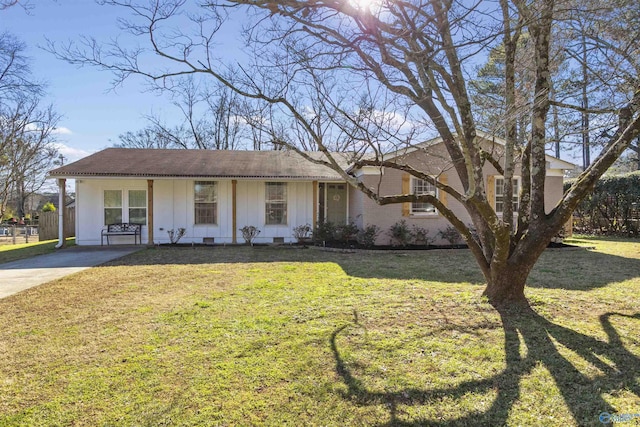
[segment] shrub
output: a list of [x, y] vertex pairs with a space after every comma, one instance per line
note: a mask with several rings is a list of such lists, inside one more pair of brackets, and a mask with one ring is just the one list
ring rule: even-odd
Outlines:
[[381, 230], [380, 227], [374, 224], [370, 224], [363, 229], [358, 232], [357, 239], [359, 243], [365, 247], [369, 248], [375, 245], [376, 240]]
[[258, 235], [261, 231], [254, 226], [245, 226], [239, 229], [239, 231], [241, 231], [243, 239], [244, 239], [246, 244], [253, 246], [253, 242], [254, 240]]
[[173, 229], [169, 230], [167, 230], [171, 244], [177, 244], [180, 239], [185, 235], [186, 229], [184, 228], [178, 228], [177, 232]]
[[416, 245], [421, 245], [428, 246], [432, 244], [433, 240], [428, 234], [429, 230], [419, 226], [413, 225], [411, 230], [411, 234], [413, 241]]
[[335, 235], [336, 233], [336, 227], [330, 222], [321, 221], [317, 223], [316, 228], [313, 234], [314, 241], [319, 243], [326, 242], [330, 242], [336, 239]]
[[405, 220], [400, 220], [390, 227], [387, 233], [391, 238], [391, 243], [395, 246], [397, 245], [405, 247], [411, 242], [412, 237], [410, 229]]
[[[618, 234], [637, 235], [640, 231], [640, 172], [633, 172], [623, 175], [602, 177], [597, 182], [592, 193], [579, 204], [574, 214], [574, 226], [577, 232], [591, 234], [607, 234], [614, 235]], [[565, 181], [565, 191], [572, 185], [575, 180]]]
[[305, 225], [301, 225], [294, 227], [293, 231], [293, 235], [299, 242], [310, 237], [312, 230], [312, 226], [309, 224], [303, 224]]
[[359, 232], [359, 229], [355, 223], [351, 222], [345, 224], [336, 226], [335, 231], [335, 238], [341, 242], [346, 243], [352, 241], [356, 239]]
[[445, 229], [440, 231], [439, 234], [441, 238], [449, 242], [450, 246], [454, 246], [462, 242], [462, 237], [458, 231], [453, 226], [449, 225]]

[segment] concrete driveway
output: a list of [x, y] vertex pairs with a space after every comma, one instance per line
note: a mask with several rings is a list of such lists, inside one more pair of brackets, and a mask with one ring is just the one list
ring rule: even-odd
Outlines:
[[66, 249], [58, 250], [54, 253], [38, 256], [8, 263], [0, 264], [0, 299], [24, 290], [107, 262], [130, 254], [144, 248], [143, 246], [81, 247], [76, 246]]

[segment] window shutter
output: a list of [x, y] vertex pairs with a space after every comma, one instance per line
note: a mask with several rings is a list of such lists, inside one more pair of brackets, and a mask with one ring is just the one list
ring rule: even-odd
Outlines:
[[[447, 193], [441, 190], [438, 190], [438, 198], [442, 204], [446, 207], [448, 206], [447, 203]], [[448, 183], [448, 179], [447, 175], [443, 174], [442, 174], [438, 177], [438, 181], [443, 184], [447, 185]]]
[[487, 198], [491, 207], [495, 210], [495, 176], [491, 175], [487, 177], [487, 186], [486, 190]]
[[[410, 174], [406, 173], [403, 173], [402, 178], [402, 194], [411, 194], [410, 185]], [[406, 217], [410, 215], [411, 208], [411, 204], [410, 202], [406, 202], [402, 204], [402, 217]]]

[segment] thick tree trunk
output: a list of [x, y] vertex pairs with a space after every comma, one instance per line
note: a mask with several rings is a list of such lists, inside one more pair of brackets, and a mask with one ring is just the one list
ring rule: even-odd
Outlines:
[[516, 264], [509, 263], [501, 268], [495, 265], [491, 267], [491, 274], [488, 280], [487, 286], [483, 293], [494, 307], [499, 307], [517, 305], [528, 305], [524, 292], [526, 282], [532, 267], [532, 265], [522, 263]]
[[497, 251], [494, 256], [485, 275], [487, 286], [483, 293], [494, 307], [519, 306], [527, 306], [528, 303], [524, 293], [525, 286], [530, 273], [538, 259], [557, 230], [549, 226], [544, 232], [536, 233], [536, 238], [528, 237], [523, 238], [508, 255], [504, 254], [501, 260]]
[[489, 273], [484, 275], [487, 281], [487, 287], [483, 293], [495, 307], [517, 305], [528, 305], [524, 292], [525, 285], [532, 269], [554, 235], [558, 233], [566, 221], [564, 217], [557, 216], [553, 221], [548, 221], [543, 225], [539, 225], [538, 229], [522, 237], [501, 260], [496, 252], [488, 268]]

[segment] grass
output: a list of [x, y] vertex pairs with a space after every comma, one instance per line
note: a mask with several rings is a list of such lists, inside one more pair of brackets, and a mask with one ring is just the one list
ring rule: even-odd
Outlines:
[[0, 300], [0, 425], [213, 425], [323, 425], [443, 425], [599, 426], [599, 413], [623, 414], [640, 412], [640, 242], [581, 239], [577, 242], [596, 249], [547, 251], [533, 273], [527, 293], [533, 308], [519, 313], [497, 311], [482, 299], [483, 281], [466, 250], [452, 250], [403, 253], [348, 254], [284, 248], [168, 248], [143, 250], [126, 258]]
[[[51, 240], [39, 242], [13, 245], [9, 244], [5, 245], [0, 245], [0, 264], [4, 263], [28, 258], [39, 255], [42, 255], [54, 252], [55, 246], [58, 242], [57, 238], [56, 240]], [[75, 238], [66, 238], [67, 245], [75, 245]]]

